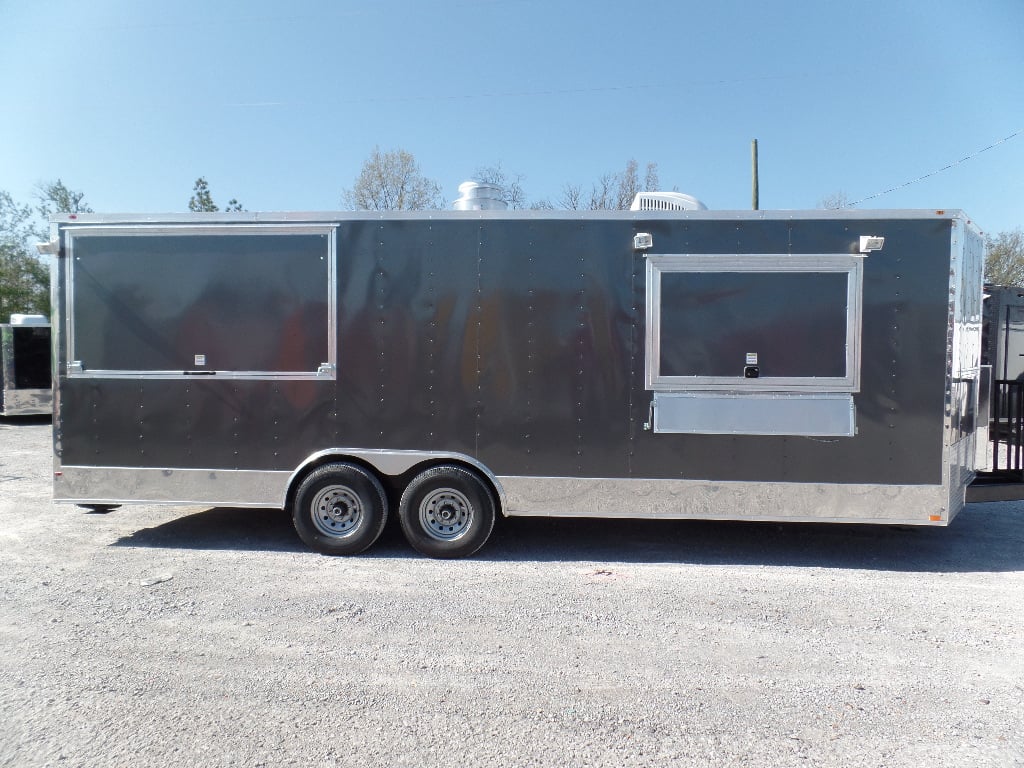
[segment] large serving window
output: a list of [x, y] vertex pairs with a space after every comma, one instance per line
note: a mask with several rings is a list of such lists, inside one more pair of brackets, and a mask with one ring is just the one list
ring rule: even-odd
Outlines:
[[[844, 434], [853, 429], [851, 394], [859, 388], [859, 346], [863, 258], [842, 254], [802, 255], [686, 255], [650, 255], [647, 260], [647, 323], [646, 384], [655, 394], [657, 431], [740, 432], [755, 434]], [[826, 424], [816, 426], [819, 410]], [[669, 414], [674, 414], [671, 429], [666, 425]]]
[[333, 375], [334, 351], [333, 228], [319, 226], [248, 226], [158, 227], [134, 226], [69, 229], [66, 281], [70, 316], [68, 346], [69, 376], [182, 376], [209, 375], [256, 378], [309, 378]]

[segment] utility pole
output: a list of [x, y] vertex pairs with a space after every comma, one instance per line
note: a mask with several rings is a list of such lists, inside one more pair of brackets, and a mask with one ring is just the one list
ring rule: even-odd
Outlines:
[[759, 210], [759, 190], [758, 167], [758, 146], [757, 139], [753, 139], [751, 147], [752, 157], [752, 210]]

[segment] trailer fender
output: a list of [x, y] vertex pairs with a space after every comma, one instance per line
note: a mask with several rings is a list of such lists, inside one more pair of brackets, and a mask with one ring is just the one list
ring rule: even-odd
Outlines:
[[298, 485], [308, 473], [325, 464], [338, 461], [354, 461], [364, 465], [380, 475], [390, 478], [396, 478], [431, 464], [454, 463], [462, 464], [477, 471], [490, 483], [497, 498], [499, 510], [504, 517], [507, 504], [504, 488], [494, 473], [479, 461], [465, 454], [453, 452], [344, 448], [329, 448], [311, 454], [293, 471], [287, 482], [281, 504], [283, 509], [289, 509]]

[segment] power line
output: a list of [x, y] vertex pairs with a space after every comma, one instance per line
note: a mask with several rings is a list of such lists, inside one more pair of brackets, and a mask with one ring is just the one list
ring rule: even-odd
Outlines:
[[[412, 95], [394, 95], [339, 98], [333, 103], [344, 104], [406, 103], [411, 102], [435, 102], [482, 99], [497, 99], [576, 95], [647, 90], [662, 90], [719, 86], [743, 85], [760, 82], [802, 79], [816, 76], [803, 74], [780, 74], [727, 79], [688, 80], [671, 82], [581, 87], [549, 88], [530, 90], [517, 90], [443, 94], [439, 93]], [[258, 101], [254, 102], [230, 102], [226, 105], [233, 108], [268, 108], [306, 106], [310, 102], [274, 101]]]
[[969, 160], [1014, 138], [1024, 132], [1024, 128], [1015, 132], [1003, 138], [984, 148], [976, 151], [956, 161], [936, 170], [911, 180], [885, 190], [868, 196], [849, 204], [849, 207], [854, 207], [862, 203], [914, 184], [957, 166]]

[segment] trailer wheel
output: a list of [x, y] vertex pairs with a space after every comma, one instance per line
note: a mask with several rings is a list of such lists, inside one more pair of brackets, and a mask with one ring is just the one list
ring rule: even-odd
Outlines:
[[313, 550], [328, 555], [352, 555], [364, 551], [377, 540], [384, 528], [387, 517], [386, 494], [379, 480], [367, 470], [353, 464], [335, 463], [321, 467], [304, 478], [296, 493], [292, 511], [293, 524], [300, 538]]
[[496, 507], [491, 491], [483, 480], [473, 472], [454, 465], [443, 465], [423, 471], [412, 480], [402, 495], [399, 511], [401, 526], [406, 538], [415, 549], [428, 556], [438, 558], [457, 558], [471, 555], [481, 548], [490, 536], [495, 523]]

